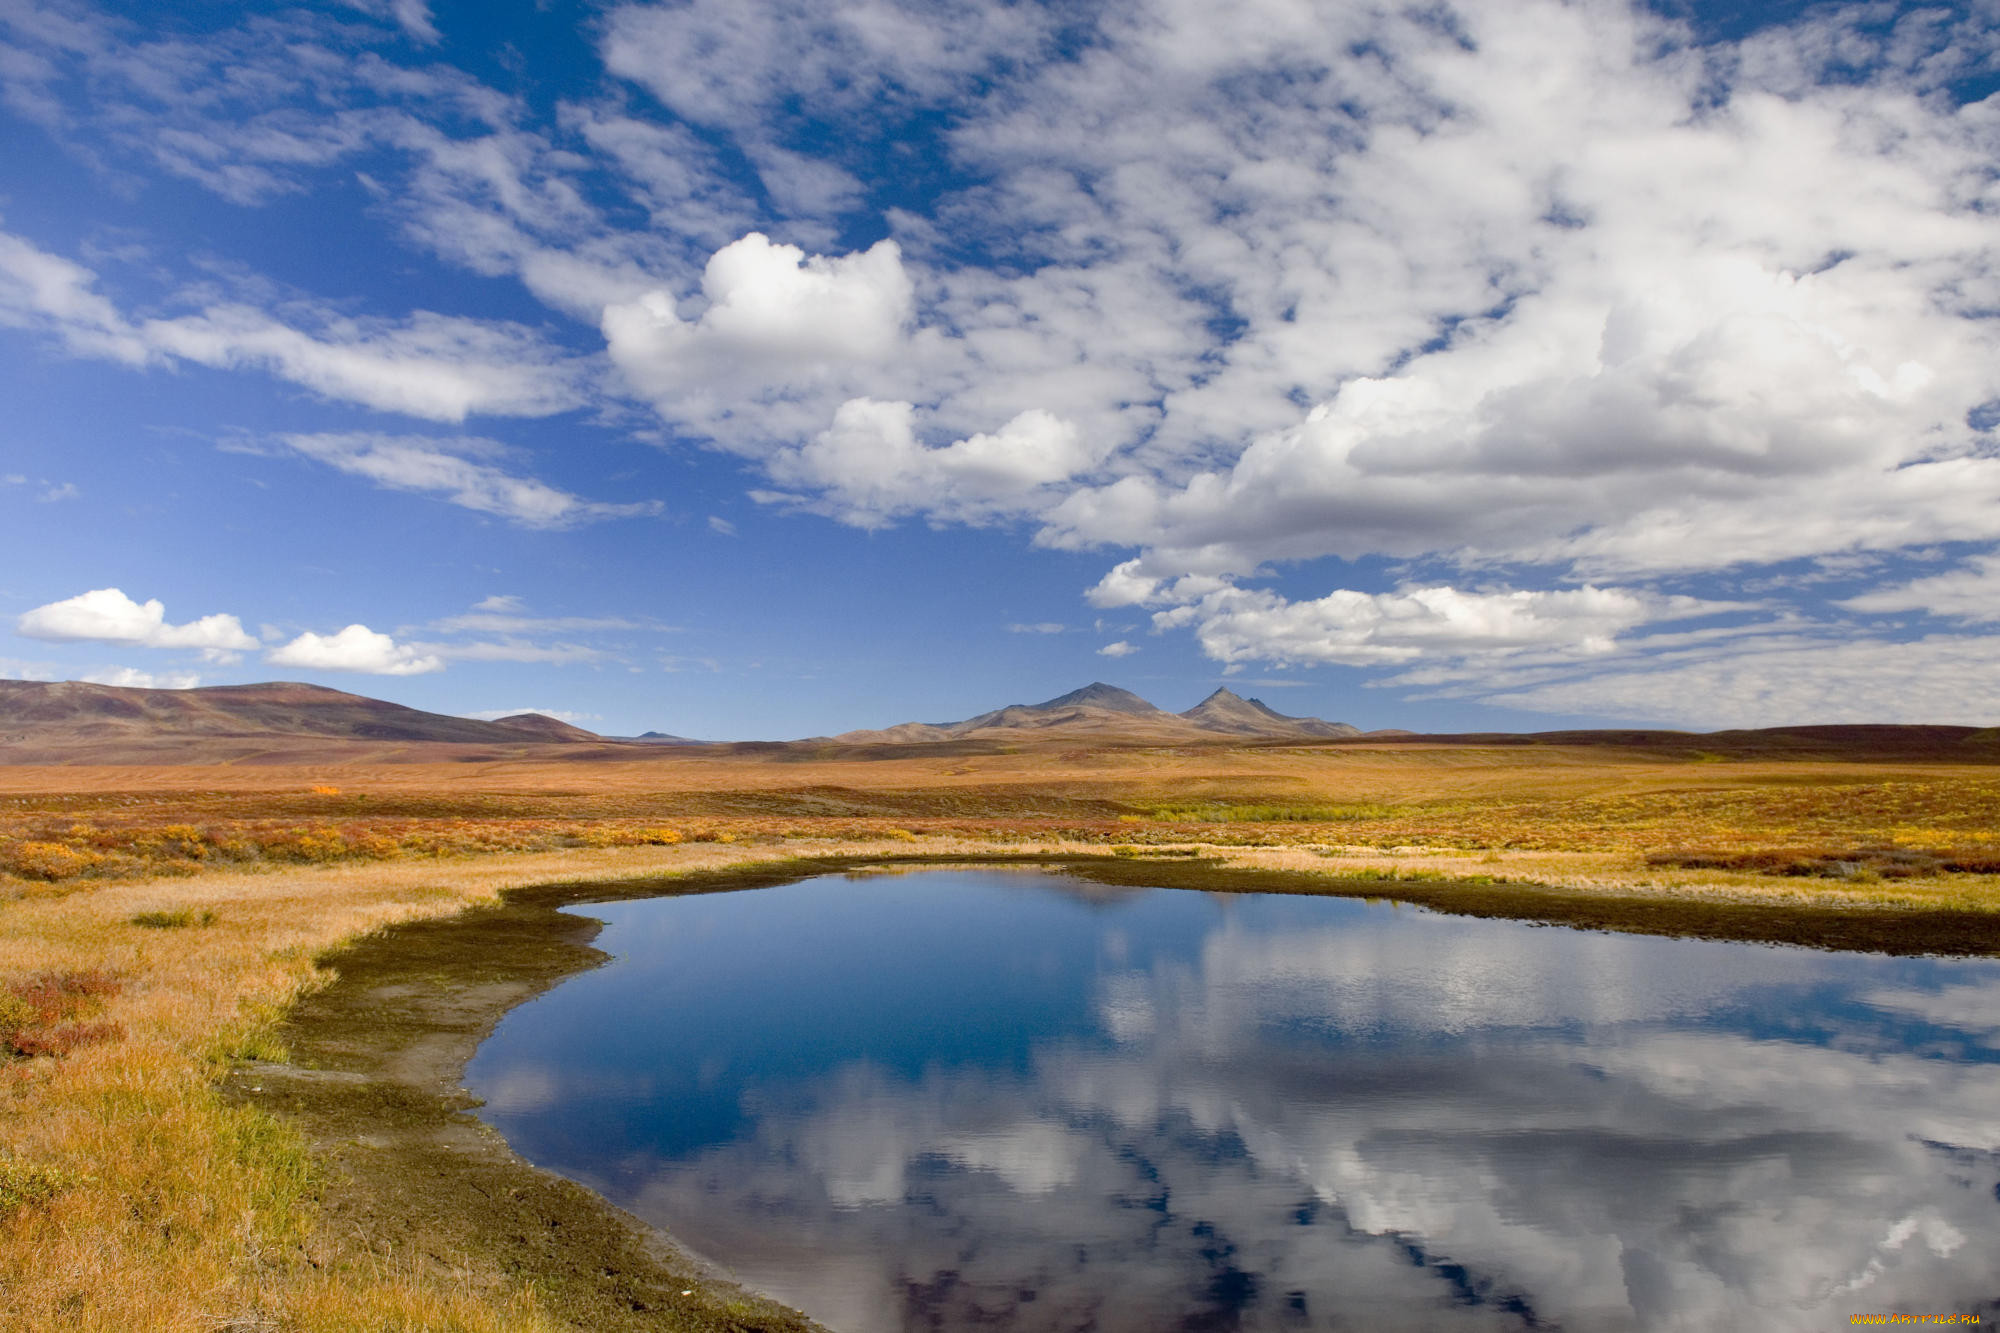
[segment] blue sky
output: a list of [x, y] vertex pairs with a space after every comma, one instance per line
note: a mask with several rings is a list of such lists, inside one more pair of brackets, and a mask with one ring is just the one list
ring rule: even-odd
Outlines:
[[2000, 177], [2000, 7], [1476, 2], [1428, 7], [1249, 0], [1244, 4], [697, 0], [684, 4], [331, 0], [316, 5], [0, 3], [0, 675], [168, 686], [301, 678], [456, 714], [548, 710], [599, 730], [763, 739], [960, 716], [1107, 678], [1181, 709], [1224, 682], [1291, 712], [1432, 731], [1642, 723], [1711, 727], [1826, 721], [2000, 722]]

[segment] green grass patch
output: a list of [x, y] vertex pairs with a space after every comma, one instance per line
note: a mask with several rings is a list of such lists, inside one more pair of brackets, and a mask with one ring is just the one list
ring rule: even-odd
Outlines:
[[36, 1166], [8, 1156], [0, 1156], [0, 1218], [4, 1218], [24, 1209], [46, 1206], [75, 1182], [67, 1174], [48, 1167]]
[[[1347, 882], [1382, 883], [1449, 883], [1457, 885], [1477, 886], [1503, 884], [1511, 882], [1507, 877], [1484, 874], [1452, 874], [1432, 869], [1404, 868], [1357, 867], [1352, 869], [1331, 872], [1327, 877]], [[1321, 856], [1334, 856], [1338, 853], [1320, 852]]]
[[140, 912], [130, 918], [130, 923], [136, 926], [155, 929], [168, 929], [212, 926], [217, 919], [213, 910], [177, 909]]
[[1337, 823], [1392, 818], [1407, 812], [1398, 807], [1376, 803], [1330, 804], [1248, 803], [1214, 802], [1191, 806], [1154, 807], [1146, 811], [1149, 817], [1163, 822], [1196, 823], [1267, 822], [1274, 823]]

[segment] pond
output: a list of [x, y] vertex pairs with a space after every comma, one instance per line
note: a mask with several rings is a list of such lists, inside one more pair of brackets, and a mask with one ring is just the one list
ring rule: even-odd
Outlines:
[[486, 1117], [526, 1159], [588, 1185], [759, 1288], [848, 1333], [925, 1329], [1829, 1329], [1860, 1313], [2000, 1314], [2000, 962], [1877, 956], [1609, 934], [1458, 917], [1355, 899], [1106, 888], [1052, 872], [973, 869], [811, 879], [780, 887], [572, 908], [609, 924], [597, 943], [615, 958], [507, 1015], [466, 1072]]

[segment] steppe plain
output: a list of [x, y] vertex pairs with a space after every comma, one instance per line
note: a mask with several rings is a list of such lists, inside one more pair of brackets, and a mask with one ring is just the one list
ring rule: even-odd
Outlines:
[[1960, 728], [1825, 728], [1699, 736], [1635, 732], [1506, 737], [1147, 738], [1110, 722], [995, 738], [706, 746], [611, 744], [565, 736], [443, 741], [344, 738], [141, 749], [197, 762], [77, 763], [23, 740], [0, 776], [0, 1326], [27, 1329], [776, 1329], [809, 1325], [724, 1281], [589, 1194], [524, 1166], [471, 1118], [456, 1082], [466, 1056], [504, 1010], [594, 961], [591, 923], [553, 912], [565, 902], [750, 886], [812, 872], [988, 858], [1047, 861], [1111, 883], [1356, 895], [1590, 927], [1904, 952], [2000, 953], [2000, 734]]

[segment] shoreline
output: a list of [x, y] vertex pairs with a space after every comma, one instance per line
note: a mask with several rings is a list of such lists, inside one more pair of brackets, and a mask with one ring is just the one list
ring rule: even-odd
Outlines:
[[504, 1013], [608, 958], [592, 946], [601, 923], [558, 909], [579, 904], [748, 889], [855, 871], [899, 873], [953, 865], [1046, 867], [1110, 886], [1394, 899], [1451, 914], [1545, 922], [1575, 928], [1894, 953], [2000, 954], [2000, 915], [1935, 909], [1816, 907], [1507, 883], [1384, 881], [1186, 858], [1158, 859], [1054, 852], [987, 855], [926, 851], [760, 860], [652, 878], [568, 881], [515, 887], [454, 914], [395, 924], [318, 956], [338, 979], [300, 998], [277, 1023], [289, 1061], [245, 1063], [228, 1072], [221, 1085], [227, 1099], [278, 1115], [301, 1129], [330, 1169], [320, 1225], [350, 1231], [388, 1258], [393, 1250], [497, 1296], [508, 1283], [529, 1285], [542, 1312], [566, 1324], [614, 1333], [650, 1329], [807, 1333], [820, 1327], [797, 1312], [739, 1286], [659, 1230], [586, 1188], [526, 1162], [469, 1111], [478, 1104], [462, 1087], [464, 1066]]
[[733, 1333], [813, 1333], [820, 1325], [743, 1287], [660, 1231], [583, 1186], [527, 1163], [469, 1111], [480, 1103], [461, 1087], [465, 1065], [504, 1013], [609, 958], [591, 946], [602, 923], [557, 910], [573, 903], [756, 887], [799, 878], [798, 862], [755, 862], [668, 878], [556, 884], [505, 890], [495, 904], [472, 906], [456, 915], [395, 925], [320, 956], [338, 980], [300, 999], [276, 1026], [290, 1060], [248, 1063], [229, 1072], [222, 1085], [226, 1098], [286, 1118], [303, 1130], [333, 1178], [321, 1202], [321, 1224], [392, 1244], [475, 1286], [528, 1285], [541, 1312], [565, 1324], [613, 1333], [652, 1329], [729, 1330]]

